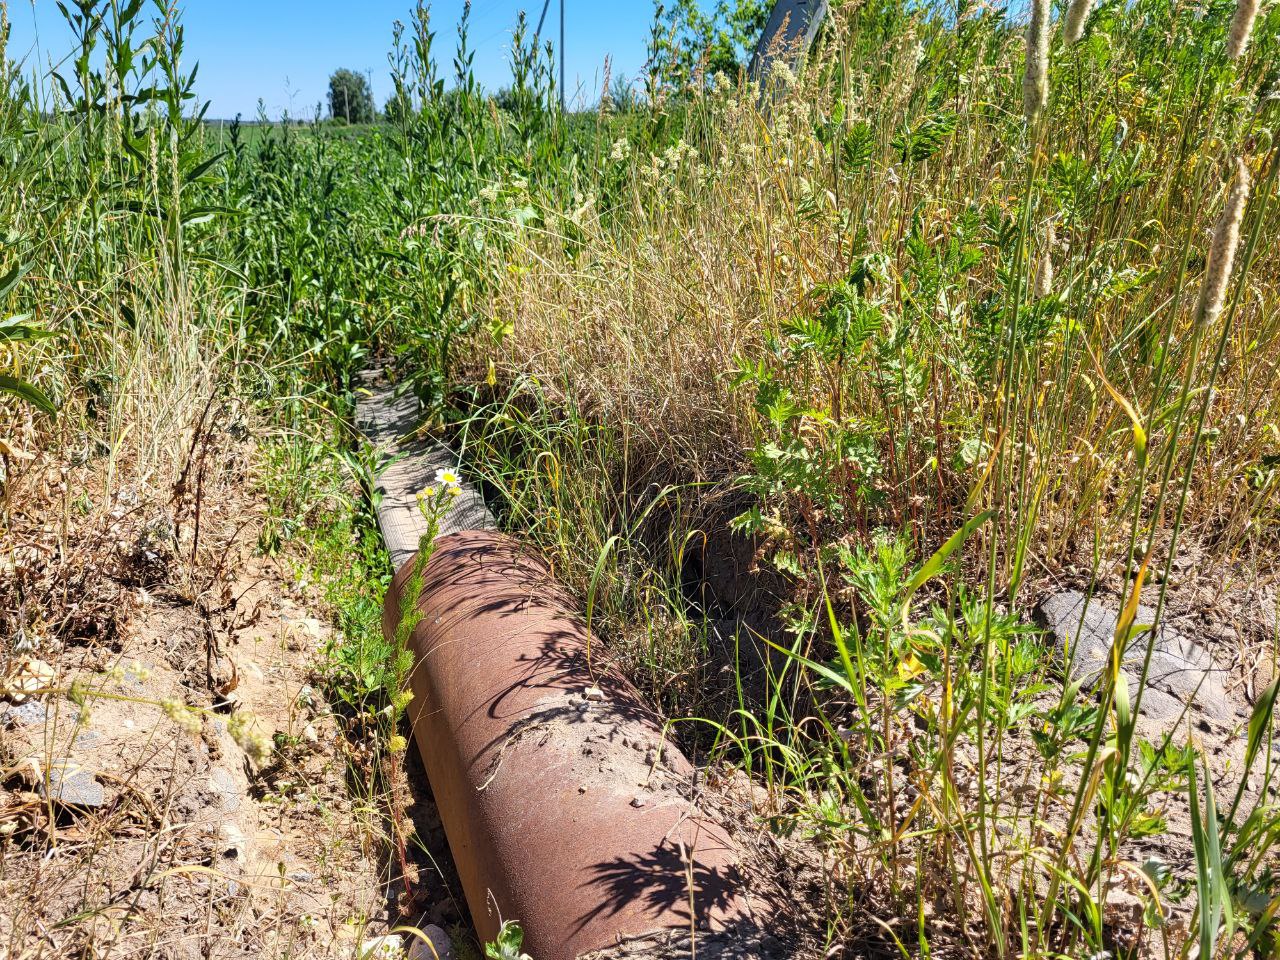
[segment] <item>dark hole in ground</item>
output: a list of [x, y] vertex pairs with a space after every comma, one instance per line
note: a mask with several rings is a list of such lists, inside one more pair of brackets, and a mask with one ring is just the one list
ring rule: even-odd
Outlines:
[[[631, 537], [644, 544], [654, 567], [663, 570], [678, 587], [686, 607], [683, 614], [698, 632], [706, 631], [694, 677], [675, 687], [631, 673], [631, 677], [661, 715], [672, 717], [702, 717], [724, 722], [738, 707], [762, 708], [773, 694], [768, 670], [777, 672], [786, 658], [765, 641], [782, 644], [793, 637], [782, 629], [780, 612], [794, 590], [787, 576], [756, 562], [757, 543], [730, 530], [730, 520], [750, 506], [750, 497], [725, 483], [709, 487], [700, 484], [693, 515], [701, 535], [688, 539], [681, 558], [670, 555], [678, 509], [675, 496], [652, 502], [657, 492], [679, 482], [677, 465], [654, 462], [630, 464], [625, 477], [609, 477], [613, 502], [621, 504], [612, 534]], [[557, 412], [540, 406], [529, 396], [482, 385], [455, 399], [443, 435], [460, 459], [468, 481], [476, 485], [500, 529], [520, 535], [504, 492], [483, 471], [467, 470], [468, 450], [478, 445], [492, 448], [498, 461], [527, 464], [538, 453], [527, 445], [525, 432], [502, 427], [485, 434], [490, 417], [502, 411], [501, 424], [509, 424], [512, 415], [536, 423], [555, 421]], [[673, 725], [668, 734], [695, 764], [702, 764], [721, 741], [711, 724], [683, 723]], [[608, 650], [614, 639], [598, 614], [593, 628]], [[623, 514], [645, 517], [636, 529], [624, 530]]]
[[413, 829], [406, 845], [406, 853], [411, 875], [412, 898], [405, 897], [406, 885], [398, 850], [393, 844], [384, 851], [383, 875], [388, 878], [385, 890], [390, 912], [400, 914], [400, 922], [420, 928], [432, 924], [444, 929], [458, 945], [465, 941], [479, 946], [457, 872], [428, 778], [416, 744], [402, 754], [404, 761], [405, 800], [404, 816]]

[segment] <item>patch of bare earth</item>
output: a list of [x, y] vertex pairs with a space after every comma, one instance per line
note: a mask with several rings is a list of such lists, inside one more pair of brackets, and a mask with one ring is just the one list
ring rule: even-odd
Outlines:
[[355, 782], [343, 722], [325, 704], [315, 673], [330, 637], [321, 603], [296, 581], [287, 558], [266, 559], [255, 550], [262, 499], [255, 491], [248, 444], [199, 451], [172, 491], [158, 497], [119, 483], [108, 493], [99, 466], [38, 465], [9, 484], [0, 565], [0, 920], [0, 957], [317, 957], [357, 955], [361, 944], [399, 921], [387, 852], [385, 813], [366, 785]]

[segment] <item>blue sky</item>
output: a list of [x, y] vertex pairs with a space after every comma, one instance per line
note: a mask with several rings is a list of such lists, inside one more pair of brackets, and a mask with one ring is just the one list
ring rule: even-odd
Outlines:
[[[188, 62], [200, 62], [197, 90], [203, 99], [211, 100], [210, 117], [254, 116], [260, 96], [273, 118], [287, 109], [294, 116], [310, 116], [316, 103], [325, 99], [328, 75], [339, 66], [372, 73], [374, 96], [381, 106], [391, 89], [386, 58], [394, 19], [408, 20], [413, 0], [188, 0], [183, 6]], [[567, 88], [588, 103], [596, 99], [605, 55], [612, 55], [614, 75], [636, 76], [645, 61], [645, 43], [653, 11], [652, 0], [566, 0]], [[535, 25], [543, 0], [473, 0], [471, 39], [477, 76], [488, 90], [506, 84], [511, 30], [519, 10], [524, 8]], [[10, 0], [9, 11], [13, 26], [8, 55], [26, 61], [27, 70], [47, 73], [49, 62], [65, 56], [70, 49], [70, 34], [53, 0]], [[437, 58], [443, 76], [450, 76], [456, 26], [463, 0], [436, 0], [431, 7]], [[559, 0], [552, 0], [542, 35], [557, 40]]]

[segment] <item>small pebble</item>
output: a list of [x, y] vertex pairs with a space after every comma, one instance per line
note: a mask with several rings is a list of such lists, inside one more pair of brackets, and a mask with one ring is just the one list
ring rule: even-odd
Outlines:
[[231, 821], [226, 821], [218, 827], [218, 836], [222, 850], [221, 851], [224, 858], [235, 860], [243, 860], [247, 857], [248, 840], [237, 824]]
[[450, 938], [444, 930], [433, 924], [427, 924], [421, 931], [427, 937], [427, 944], [416, 937], [411, 937], [411, 944], [408, 950], [407, 960], [455, 960], [456, 955]]

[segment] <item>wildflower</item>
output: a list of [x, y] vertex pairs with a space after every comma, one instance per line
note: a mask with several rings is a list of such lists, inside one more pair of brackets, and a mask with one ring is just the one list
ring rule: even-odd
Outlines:
[[272, 741], [259, 731], [257, 722], [253, 715], [245, 712], [236, 712], [229, 718], [227, 726], [228, 732], [249, 758], [259, 764], [269, 757], [273, 749]]
[[664, 165], [674, 169], [679, 166], [681, 162], [684, 158], [695, 154], [696, 152], [692, 147], [681, 138], [672, 146], [665, 151], [662, 158]]
[[497, 183], [489, 183], [480, 189], [479, 194], [480, 198], [488, 203], [492, 203], [496, 202], [499, 196], [499, 187]]
[[1246, 50], [1253, 26], [1260, 4], [1259, 0], [1237, 0], [1237, 5], [1229, 29], [1227, 49], [1227, 57], [1232, 60], [1239, 59]]
[[623, 135], [615, 141], [612, 147], [610, 155], [610, 160], [614, 162], [623, 162], [630, 156], [631, 150], [628, 139]]
[[393, 707], [397, 710], [403, 710], [414, 697], [412, 690], [408, 689], [404, 689], [395, 695], [393, 699]]
[[1196, 314], [1196, 323], [1212, 323], [1221, 313], [1240, 238], [1240, 229], [1251, 186], [1251, 178], [1247, 167], [1242, 159], [1237, 159], [1235, 177], [1223, 209], [1216, 224], [1209, 251]]
[[456, 497], [462, 493], [462, 477], [457, 475], [451, 470], [435, 470], [435, 479], [436, 483], [444, 485], [444, 493], [449, 495], [449, 497]]
[[396, 733], [390, 737], [388, 741], [388, 748], [390, 752], [395, 753], [403, 752], [407, 746], [407, 741], [405, 737]]
[[772, 65], [771, 76], [773, 80], [778, 86], [783, 88], [790, 87], [795, 81], [795, 74], [790, 65], [783, 59], [777, 59]]
[[1093, 4], [1093, 0], [1071, 0], [1065, 17], [1064, 34], [1064, 40], [1069, 45], [1077, 43], [1082, 36]]
[[1023, 83], [1024, 116], [1030, 124], [1041, 116], [1048, 102], [1048, 86], [1047, 77], [1049, 53], [1050, 0], [1032, 0], [1030, 18], [1027, 29], [1026, 62]]
[[165, 699], [160, 704], [162, 711], [185, 733], [192, 736], [198, 736], [201, 731], [201, 721], [195, 711], [176, 699]]

